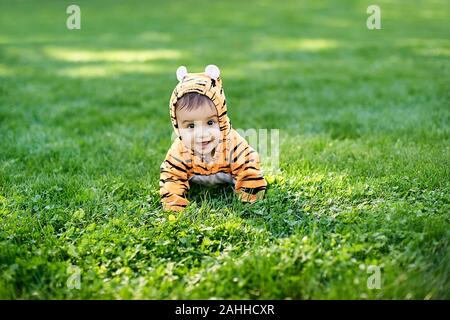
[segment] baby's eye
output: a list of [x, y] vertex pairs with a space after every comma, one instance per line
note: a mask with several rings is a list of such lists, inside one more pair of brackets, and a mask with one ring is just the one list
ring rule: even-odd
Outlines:
[[214, 123], [214, 121], [212, 120], [210, 120], [206, 123], [209, 125], [213, 125]]
[[188, 128], [194, 128], [194, 124], [192, 123], [190, 124], [188, 124]]

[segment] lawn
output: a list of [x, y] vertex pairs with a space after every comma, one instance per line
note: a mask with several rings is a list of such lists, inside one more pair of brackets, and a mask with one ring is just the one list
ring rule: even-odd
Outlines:
[[[366, 25], [368, 1], [193, 1], [75, 1], [81, 7], [81, 30], [66, 29], [66, 1], [0, 1], [0, 299], [11, 299], [450, 299], [450, 290], [450, 185], [450, 28], [450, 6], [448, 1], [377, 1], [382, 13], [382, 30], [368, 30]], [[230, 116], [234, 128], [279, 130], [280, 139], [278, 171], [263, 164], [269, 186], [265, 199], [253, 205], [241, 205], [230, 188], [193, 188], [189, 196], [192, 204], [182, 213], [173, 216], [162, 211], [159, 201], [159, 167], [171, 143], [172, 129], [169, 116], [169, 97], [176, 83], [175, 71], [180, 64], [197, 73], [213, 62], [221, 68]]]

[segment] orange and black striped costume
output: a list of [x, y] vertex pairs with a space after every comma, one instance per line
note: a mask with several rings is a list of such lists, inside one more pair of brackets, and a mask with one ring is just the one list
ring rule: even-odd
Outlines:
[[[267, 184], [261, 172], [259, 155], [232, 127], [227, 112], [226, 100], [221, 79], [218, 72], [217, 77], [208, 75], [208, 73], [185, 73], [180, 77], [177, 72], [180, 81], [173, 91], [170, 101], [170, 115], [173, 127], [178, 136], [167, 153], [160, 169], [160, 193], [162, 205], [165, 210], [180, 211], [190, 203], [186, 198], [191, 182], [205, 184], [212, 184], [228, 182], [233, 184], [235, 191], [243, 202], [253, 202], [263, 197]], [[205, 162], [192, 150], [185, 147], [179, 135], [175, 110], [177, 101], [185, 94], [191, 92], [199, 93], [210, 98], [216, 107], [221, 135], [220, 141], [216, 148], [213, 158], [209, 163]]]

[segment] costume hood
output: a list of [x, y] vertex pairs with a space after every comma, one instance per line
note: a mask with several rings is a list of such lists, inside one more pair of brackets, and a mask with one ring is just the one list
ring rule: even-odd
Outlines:
[[208, 65], [203, 73], [188, 73], [188, 72], [185, 66], [180, 66], [176, 72], [177, 78], [179, 82], [173, 91], [170, 100], [170, 115], [172, 124], [175, 131], [181, 141], [181, 138], [179, 133], [175, 111], [177, 101], [186, 93], [195, 92], [206, 96], [211, 99], [217, 111], [219, 125], [223, 141], [231, 130], [231, 123], [228, 117], [227, 112], [226, 100], [220, 76], [220, 71], [218, 67], [214, 65]]

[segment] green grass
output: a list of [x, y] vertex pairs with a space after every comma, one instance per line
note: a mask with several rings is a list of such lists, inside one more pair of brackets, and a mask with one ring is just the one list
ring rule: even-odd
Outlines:
[[[147, 2], [77, 1], [82, 11], [81, 31], [65, 29], [67, 3], [52, 1], [0, 1], [0, 298], [9, 299], [124, 299], [227, 298], [276, 299], [450, 299], [449, 202], [450, 159], [449, 100], [450, 78], [449, 1], [378, 1], [382, 13], [382, 30], [372, 31], [366, 29], [366, 8], [372, 1], [257, 1]], [[172, 220], [162, 211], [159, 202], [159, 167], [172, 141], [168, 101], [176, 81], [174, 72], [181, 63], [198, 72], [211, 62], [221, 67], [232, 123], [235, 128], [280, 129], [280, 172], [266, 172], [270, 186], [265, 200], [252, 206], [239, 204], [231, 189], [193, 189], [189, 196], [193, 206]], [[381, 289], [368, 289], [369, 265], [381, 267]], [[67, 287], [70, 265], [81, 271], [80, 289]]]

